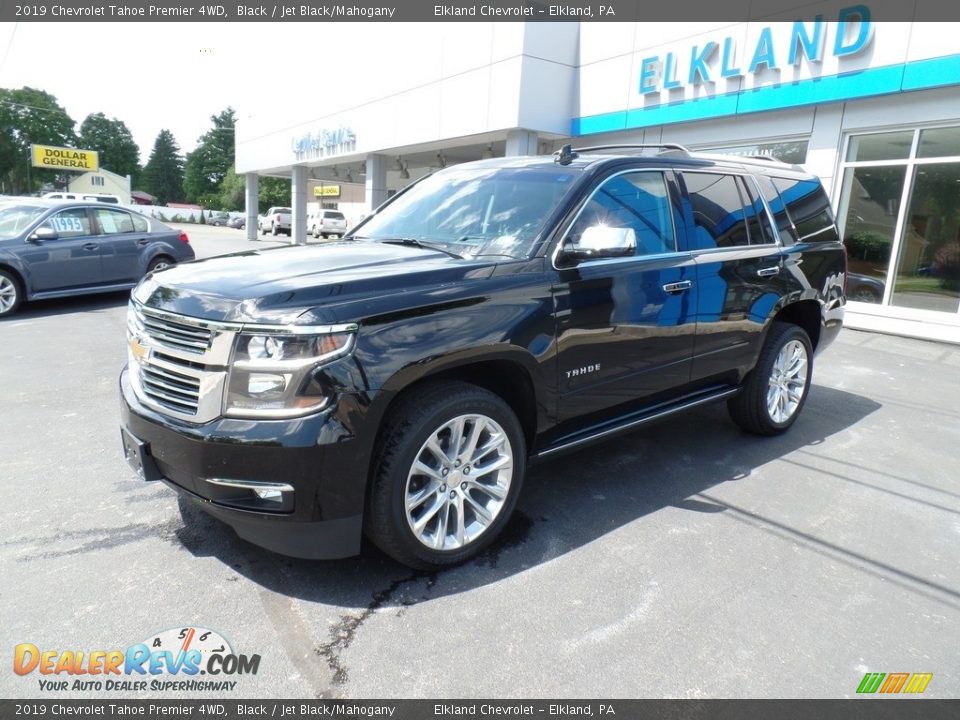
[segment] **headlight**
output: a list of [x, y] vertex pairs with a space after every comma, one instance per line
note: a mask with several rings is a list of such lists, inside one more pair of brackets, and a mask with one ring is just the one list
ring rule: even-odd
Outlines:
[[313, 335], [292, 334], [280, 330], [276, 332], [243, 332], [238, 335], [225, 399], [224, 414], [230, 417], [287, 418], [308, 414], [322, 409], [331, 399], [331, 393], [314, 380], [313, 372], [318, 365], [350, 353], [354, 333], [333, 333]]

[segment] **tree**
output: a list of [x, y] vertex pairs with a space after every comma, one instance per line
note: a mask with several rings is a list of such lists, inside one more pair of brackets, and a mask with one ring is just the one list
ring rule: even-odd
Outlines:
[[198, 139], [198, 144], [195, 150], [187, 156], [184, 173], [184, 192], [189, 201], [207, 205], [217, 204], [222, 194], [221, 184], [234, 162], [235, 137], [234, 133], [236, 113], [229, 107], [220, 113], [209, 117], [214, 126]]
[[143, 170], [141, 184], [144, 190], [157, 198], [157, 204], [164, 205], [169, 202], [183, 201], [183, 160], [180, 154], [180, 149], [173, 135], [169, 130], [163, 129], [157, 136], [149, 159]]
[[79, 141], [81, 146], [86, 149], [96, 150], [99, 154], [100, 167], [123, 176], [130, 175], [132, 183], [136, 183], [141, 169], [139, 162], [139, 149], [130, 131], [124, 122], [115, 118], [109, 119], [102, 113], [95, 113], [87, 116], [81, 125]]
[[273, 206], [288, 206], [291, 202], [291, 181], [285, 178], [265, 177], [261, 177], [259, 181], [259, 205], [258, 212], [262, 213]]
[[61, 175], [56, 171], [30, 167], [30, 144], [38, 144], [75, 147], [77, 138], [74, 130], [75, 122], [53, 96], [44, 91], [28, 87], [14, 90], [0, 88], [0, 187], [4, 192], [17, 193], [31, 193], [45, 183], [55, 182]]
[[233, 167], [231, 166], [224, 177], [220, 185], [219, 205], [222, 209], [230, 211], [239, 211], [245, 209], [245, 178], [241, 175], [237, 175]]

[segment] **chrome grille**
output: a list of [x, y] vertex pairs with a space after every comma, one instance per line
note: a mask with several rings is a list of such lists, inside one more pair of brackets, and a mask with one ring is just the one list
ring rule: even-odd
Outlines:
[[200, 386], [200, 380], [150, 363], [144, 363], [140, 368], [140, 381], [143, 392], [154, 403], [183, 414], [196, 415], [199, 406]]
[[137, 307], [136, 312], [136, 321], [138, 328], [148, 341], [156, 345], [199, 355], [205, 353], [210, 347], [213, 336], [213, 331], [206, 327], [174, 321], [168, 318]]

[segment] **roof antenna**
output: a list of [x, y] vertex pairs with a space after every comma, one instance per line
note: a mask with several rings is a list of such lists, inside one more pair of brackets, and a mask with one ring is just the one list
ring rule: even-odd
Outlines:
[[570, 164], [575, 159], [580, 156], [572, 149], [572, 144], [564, 144], [560, 150], [554, 153], [555, 159], [555, 163], [565, 166]]

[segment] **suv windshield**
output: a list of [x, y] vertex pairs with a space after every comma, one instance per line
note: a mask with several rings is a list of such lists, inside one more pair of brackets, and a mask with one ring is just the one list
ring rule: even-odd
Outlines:
[[13, 237], [19, 234], [45, 211], [46, 207], [16, 205], [8, 205], [4, 206], [0, 206], [0, 237]]
[[465, 256], [498, 255], [519, 258], [528, 256], [548, 217], [571, 188], [580, 171], [569, 167], [542, 166], [533, 168], [450, 168], [426, 178], [409, 189], [361, 226], [359, 238], [375, 240], [414, 240], [429, 245], [445, 246], [449, 251]]

